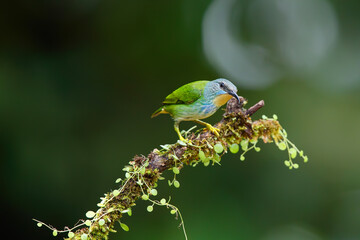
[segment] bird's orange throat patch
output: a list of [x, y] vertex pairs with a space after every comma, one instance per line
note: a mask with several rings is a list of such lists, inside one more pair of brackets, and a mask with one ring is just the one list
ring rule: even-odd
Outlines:
[[217, 96], [216, 96], [214, 100], [213, 101], [214, 104], [218, 107], [219, 107], [227, 103], [232, 97], [231, 95], [227, 94], [222, 94]]

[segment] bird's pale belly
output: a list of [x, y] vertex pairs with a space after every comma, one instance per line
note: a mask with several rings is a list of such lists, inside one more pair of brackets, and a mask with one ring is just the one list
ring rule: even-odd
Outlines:
[[176, 108], [172, 109], [168, 109], [168, 111], [173, 118], [177, 121], [190, 121], [198, 119], [203, 119], [209, 117], [215, 113], [218, 109], [219, 107], [215, 106], [214, 104], [210, 104], [206, 105], [199, 103], [192, 103], [194, 104], [186, 105], [177, 105]]

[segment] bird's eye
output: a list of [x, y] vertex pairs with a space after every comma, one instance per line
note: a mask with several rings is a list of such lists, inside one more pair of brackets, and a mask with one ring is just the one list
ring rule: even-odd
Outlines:
[[221, 89], [222, 88], [224, 87], [224, 83], [221, 82], [220, 85]]

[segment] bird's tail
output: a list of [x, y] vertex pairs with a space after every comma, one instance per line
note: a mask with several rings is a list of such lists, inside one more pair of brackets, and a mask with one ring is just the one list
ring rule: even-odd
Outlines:
[[159, 115], [159, 114], [163, 114], [168, 113], [165, 109], [163, 105], [162, 107], [158, 108], [151, 116], [151, 118], [153, 118]]

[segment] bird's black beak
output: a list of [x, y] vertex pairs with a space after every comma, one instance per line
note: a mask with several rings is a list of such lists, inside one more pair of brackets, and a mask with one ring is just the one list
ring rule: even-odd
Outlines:
[[235, 92], [230, 90], [229, 92], [228, 90], [228, 94], [229, 94], [237, 99], [237, 100], [240, 105], [241, 102], [239, 97]]

